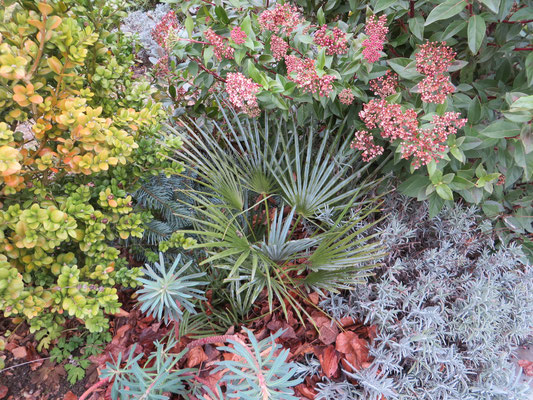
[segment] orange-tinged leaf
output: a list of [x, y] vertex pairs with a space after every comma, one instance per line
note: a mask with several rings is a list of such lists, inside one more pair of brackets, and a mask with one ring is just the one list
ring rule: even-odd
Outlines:
[[29, 98], [30, 102], [34, 104], [40, 104], [44, 101], [42, 97], [43, 96], [37, 95], [39, 94], [35, 94], [30, 97]]
[[60, 74], [62, 69], [62, 65], [60, 61], [55, 57], [51, 57], [47, 59], [48, 66], [57, 74]]
[[29, 19], [27, 21], [28, 25], [29, 24], [39, 29], [39, 30], [44, 29], [45, 25], [42, 21], [39, 20]]
[[52, 30], [56, 28], [61, 24], [62, 20], [59, 16], [52, 16], [47, 20], [46, 27], [50, 30]]
[[[336, 350], [344, 354], [346, 360], [357, 370], [365, 367], [366, 364], [369, 360], [368, 353], [369, 355], [368, 343], [364, 340], [358, 337], [358, 335], [351, 331], [347, 331], [338, 335], [336, 343]], [[345, 368], [352, 369], [348, 368], [345, 364]]]
[[109, 206], [114, 208], [118, 206], [118, 204], [116, 200], [115, 199], [112, 199], [108, 200], [108, 202]]
[[44, 2], [40, 2], [38, 5], [38, 8], [42, 15], [46, 16], [52, 12], [53, 10], [52, 6]]
[[27, 100], [25, 95], [17, 93], [13, 95], [13, 100], [21, 105], [28, 104]]

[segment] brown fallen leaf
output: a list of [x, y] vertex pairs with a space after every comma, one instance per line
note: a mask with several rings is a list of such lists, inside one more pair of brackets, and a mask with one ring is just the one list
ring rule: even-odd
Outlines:
[[66, 393], [64, 397], [64, 400], [78, 400], [78, 396], [73, 393], [73, 392], [70, 391]]
[[26, 358], [27, 354], [28, 354], [25, 346], [20, 346], [15, 348], [10, 352], [13, 354], [14, 358], [19, 359]]
[[368, 353], [369, 355], [368, 343], [364, 340], [358, 337], [358, 335], [351, 331], [347, 331], [338, 335], [335, 348], [338, 351], [344, 355], [343, 365], [347, 370], [351, 371], [352, 369], [350, 365], [357, 370], [364, 368], [368, 365]]
[[187, 357], [187, 364], [186, 362], [187, 368], [189, 368], [194, 367], [207, 360], [208, 360], [208, 357], [204, 351], [201, 347], [194, 347], [188, 352]]
[[335, 349], [333, 345], [328, 345], [324, 350], [318, 357], [324, 374], [326, 377], [331, 378], [338, 372], [339, 360], [338, 354]]
[[314, 305], [318, 305], [319, 301], [319, 294], [315, 292], [309, 294], [309, 298]]
[[523, 370], [523, 371], [526, 376], [533, 376], [533, 361], [524, 360], [520, 360], [519, 359], [518, 364]]
[[332, 325], [324, 325], [320, 327], [319, 334], [319, 340], [323, 343], [327, 345], [335, 343], [336, 340], [339, 333], [338, 326], [335, 324]]
[[296, 386], [296, 390], [303, 396], [307, 399], [313, 400], [316, 396], [316, 391], [314, 391], [314, 389], [308, 387], [304, 384], [303, 383]]
[[126, 311], [121, 308], [119, 308], [118, 312], [115, 314], [113, 315], [116, 317], [129, 317], [130, 313]]
[[316, 325], [319, 329], [319, 340], [323, 343], [327, 345], [334, 343], [338, 334], [339, 334], [339, 330], [336, 324], [329, 318], [321, 314], [317, 313], [313, 313], [312, 317]]

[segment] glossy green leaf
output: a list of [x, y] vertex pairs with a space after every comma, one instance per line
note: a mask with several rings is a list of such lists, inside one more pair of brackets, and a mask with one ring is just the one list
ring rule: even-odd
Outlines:
[[374, 12], [377, 13], [384, 10], [388, 8], [394, 4], [397, 3], [397, 0], [377, 0], [373, 8]]
[[430, 12], [426, 20], [425, 24], [426, 26], [437, 21], [447, 19], [452, 17], [456, 15], [462, 11], [466, 7], [467, 3], [465, 0], [447, 0], [436, 7]]
[[446, 184], [443, 184], [436, 186], [436, 192], [442, 199], [447, 200], [453, 200], [453, 193], [449, 186], [445, 185]]
[[474, 15], [469, 18], [467, 31], [468, 37], [468, 44], [470, 49], [473, 54], [477, 54], [480, 48], [486, 33], [486, 25], [485, 21], [483, 17], [479, 15]]
[[480, 133], [484, 136], [491, 138], [503, 138], [516, 136], [520, 134], [520, 126], [515, 123], [503, 120], [499, 120], [484, 128]]
[[320, 26], [325, 24], [325, 15], [322, 7], [320, 7], [317, 13], [317, 20]]
[[418, 16], [417, 17], [409, 19], [409, 28], [412, 33], [420, 40], [424, 40], [424, 20], [422, 17]]
[[525, 62], [525, 69], [527, 77], [528, 86], [532, 86], [533, 84], [533, 52], [529, 52]]
[[189, 38], [192, 38], [193, 29], [194, 27], [194, 22], [191, 16], [188, 14], [185, 21], [185, 25], [184, 23]]
[[481, 1], [488, 9], [494, 13], [498, 13], [499, 12], [500, 0], [481, 0]]
[[409, 177], [406, 181], [399, 185], [398, 190], [402, 193], [409, 196], [414, 197], [418, 196], [419, 192], [430, 182], [427, 177], [423, 175], [414, 175]]
[[220, 6], [216, 6], [215, 9], [215, 13], [217, 16], [220, 22], [227, 25], [230, 21], [224, 8]]

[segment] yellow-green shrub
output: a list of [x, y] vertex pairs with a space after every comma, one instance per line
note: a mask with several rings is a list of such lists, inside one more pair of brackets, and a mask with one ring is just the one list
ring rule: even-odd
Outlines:
[[142, 236], [143, 224], [150, 216], [134, 210], [130, 193], [144, 175], [180, 170], [181, 166], [169, 163], [163, 150], [157, 145], [159, 122], [164, 115], [160, 105], [149, 100], [150, 92], [147, 82], [134, 83], [131, 77], [131, 44], [108, 28], [121, 16], [121, 8], [127, 5], [125, 1], [68, 1], [6, 1], [0, 12], [0, 254], [0, 308], [6, 317], [24, 317], [47, 345], [51, 334], [57, 334], [64, 317], [75, 317], [83, 321], [91, 332], [103, 330], [107, 325], [104, 313], [115, 313], [119, 307], [116, 284], [131, 282], [140, 269], [129, 270], [121, 255], [120, 240]]

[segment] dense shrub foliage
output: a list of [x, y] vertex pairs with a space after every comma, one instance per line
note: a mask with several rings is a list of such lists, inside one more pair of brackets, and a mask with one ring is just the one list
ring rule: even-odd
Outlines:
[[[38, 352], [55, 343], [51, 356], [56, 362], [67, 363], [69, 382], [81, 380], [91, 360], [103, 368], [102, 379], [81, 398], [105, 384], [112, 399], [165, 399], [171, 394], [196, 399], [297, 399], [294, 391], [321, 399], [494, 399], [523, 399], [527, 395], [510, 360], [514, 351], [531, 333], [533, 275], [527, 261], [533, 259], [533, 19], [533, 0], [328, 0], [259, 1], [255, 0], [167, 0], [157, 5], [151, 0], [0, 0], [0, 311], [16, 323], [25, 322], [39, 343]], [[337, 355], [338, 326], [365, 345], [365, 361], [347, 371], [347, 357], [324, 372]], [[110, 340], [108, 315], [128, 315], [128, 326], [112, 323], [116, 336]], [[124, 332], [143, 313], [139, 325], [154, 325], [151, 333]], [[318, 323], [317, 311], [326, 310], [339, 326]], [[304, 320], [311, 321], [321, 344], [312, 343]], [[59, 339], [66, 324], [87, 328]], [[112, 356], [93, 357], [109, 340]], [[122, 288], [140, 286], [133, 302]], [[298, 349], [284, 349], [292, 339], [298, 338]], [[302, 323], [297, 332], [290, 323]]]
[[527, 253], [532, 248], [531, 185], [533, 154], [531, 143], [533, 56], [531, 44], [531, 1], [516, 3], [512, 0], [474, 2], [359, 1], [322, 3], [310, 1], [283, 4], [259, 5], [251, 1], [232, 1], [230, 5], [198, 0], [182, 4], [164, 16], [152, 35], [166, 53], [154, 67], [162, 93], [167, 92], [167, 101], [176, 106], [175, 114], [195, 115], [203, 122], [206, 115], [217, 118], [220, 112], [212, 94], [223, 93], [228, 104], [253, 117], [265, 109], [304, 125], [312, 118], [339, 123], [346, 118], [349, 122], [354, 150], [360, 150], [364, 159], [393, 156], [387, 168], [406, 183], [400, 188], [406, 195], [429, 201], [431, 215], [436, 215], [443, 205], [459, 198], [478, 205], [493, 222], [503, 241], [519, 240]]
[[[160, 149], [157, 144], [159, 122], [164, 115], [160, 105], [149, 100], [149, 84], [142, 79], [132, 79], [132, 44], [119, 35], [109, 32], [123, 14], [117, 2], [9, 2], [0, 11], [0, 169], [0, 242], [1, 256], [0, 307], [6, 316], [20, 316], [30, 321], [32, 331], [41, 330], [38, 336], [47, 344], [52, 336], [56, 336], [65, 317], [75, 317], [83, 321], [90, 331], [100, 331], [107, 328], [105, 313], [115, 313], [119, 306], [115, 283], [129, 285], [139, 273], [138, 269], [129, 270], [124, 259], [120, 257], [122, 240], [143, 235], [143, 223], [149, 219], [149, 214], [135, 211], [130, 193], [144, 176], [165, 171], [180, 172], [179, 166], [165, 159], [163, 154], [173, 151]], [[174, 141], [168, 146], [178, 146], [179, 142]]]

